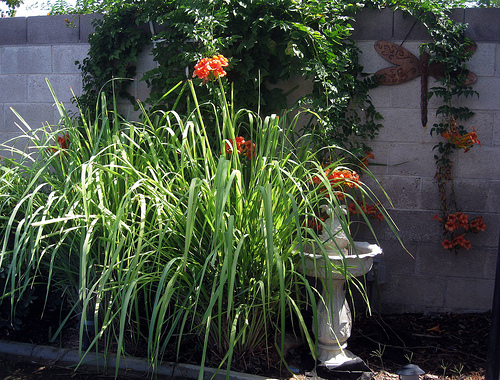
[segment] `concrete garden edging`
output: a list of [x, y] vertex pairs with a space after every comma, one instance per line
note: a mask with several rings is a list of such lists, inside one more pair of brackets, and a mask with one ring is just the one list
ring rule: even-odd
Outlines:
[[[46, 365], [55, 365], [70, 368], [75, 368], [80, 361], [80, 356], [77, 350], [25, 343], [4, 341], [0, 340], [0, 358]], [[167, 377], [171, 380], [190, 379], [197, 379], [200, 370], [199, 366], [179, 363], [165, 362], [158, 366], [155, 372], [158, 378]], [[151, 366], [147, 359], [121, 356], [119, 366], [118, 374], [132, 378], [136, 377], [146, 377], [151, 374]], [[79, 370], [93, 373], [97, 373], [97, 368], [103, 368], [105, 361], [104, 355], [91, 352], [86, 355], [85, 359], [78, 367]], [[229, 380], [277, 380], [260, 376], [230, 371]], [[204, 379], [222, 380], [226, 378], [226, 372], [222, 369], [216, 374], [217, 370], [213, 368], [205, 367]], [[107, 372], [113, 374], [116, 368], [116, 355], [111, 354], [108, 358], [107, 368]]]

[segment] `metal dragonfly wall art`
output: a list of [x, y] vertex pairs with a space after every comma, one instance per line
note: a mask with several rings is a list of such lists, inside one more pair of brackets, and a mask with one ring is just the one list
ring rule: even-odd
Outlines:
[[[391, 42], [385, 41], [377, 41], [374, 46], [379, 55], [389, 62], [396, 65], [379, 70], [375, 74], [379, 79], [381, 85], [393, 85], [403, 83], [421, 75], [421, 121], [424, 128], [427, 124], [427, 107], [428, 99], [427, 97], [428, 77], [431, 76], [437, 79], [444, 76], [444, 71], [441, 63], [433, 61], [429, 63], [430, 59], [430, 55], [426, 52], [422, 53], [419, 58], [401, 46]], [[474, 83], [477, 79], [476, 75], [469, 71], [468, 78], [465, 83], [467, 85]], [[477, 49], [477, 45], [473, 44], [467, 50], [473, 52]]]

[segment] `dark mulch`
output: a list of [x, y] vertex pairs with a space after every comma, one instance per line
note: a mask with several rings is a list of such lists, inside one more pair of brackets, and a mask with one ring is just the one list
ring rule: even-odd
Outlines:
[[[491, 313], [480, 313], [478, 314], [441, 314], [433, 315], [411, 314], [393, 315], [382, 317], [375, 316], [357, 318], [349, 344], [350, 348], [365, 360], [373, 371], [385, 370], [395, 371], [403, 365], [408, 363], [410, 359], [427, 373], [441, 376], [445, 373], [458, 375], [467, 373], [484, 372], [486, 365], [488, 342], [491, 325]], [[379, 352], [383, 352], [383, 356], [379, 357]]]
[[[403, 365], [410, 361], [419, 366], [427, 373], [441, 378], [450, 377], [456, 379], [484, 379], [488, 341], [491, 323], [491, 313], [478, 313], [476, 314], [439, 314], [433, 315], [409, 314], [367, 317], [359, 314], [354, 321], [352, 335], [348, 342], [350, 350], [363, 359], [371, 370], [378, 373], [377, 380], [389, 379]], [[0, 328], [0, 339], [41, 344], [48, 344], [48, 337], [56, 330], [58, 318], [50, 315], [43, 319], [26, 323], [20, 331], [13, 331], [5, 327]], [[271, 360], [265, 355], [249, 357], [234, 358], [233, 370], [288, 379], [289, 375], [279, 364], [279, 356], [271, 351]], [[288, 357], [291, 367], [297, 370], [299, 377], [306, 378], [315, 365], [306, 348], [295, 345], [289, 352]], [[55, 342], [57, 346], [75, 345], [76, 325], [63, 334], [64, 340]], [[185, 361], [194, 361], [192, 357]], [[385, 377], [380, 375], [385, 373], [389, 374]]]
[[[426, 372], [427, 378], [480, 379], [484, 378], [486, 365], [488, 342], [491, 325], [491, 313], [476, 313], [474, 314], [438, 314], [434, 315], [410, 314], [379, 316], [375, 315], [368, 317], [363, 315], [357, 316], [353, 324], [353, 329], [351, 337], [348, 342], [348, 349], [363, 359], [370, 369], [377, 374], [376, 380], [398, 379], [394, 372], [410, 362], [417, 365]], [[304, 373], [310, 372], [314, 364], [302, 347], [291, 350], [290, 363]]]

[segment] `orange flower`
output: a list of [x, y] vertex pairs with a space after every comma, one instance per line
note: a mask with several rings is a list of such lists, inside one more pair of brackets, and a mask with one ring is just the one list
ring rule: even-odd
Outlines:
[[255, 155], [255, 144], [250, 140], [245, 140], [243, 136], [238, 136], [232, 141], [226, 142], [225, 149], [226, 153], [230, 154], [234, 152], [233, 148], [236, 147], [236, 150], [239, 155], [243, 155], [250, 159]]
[[244, 137], [238, 136], [232, 141], [226, 142], [226, 153], [230, 154], [233, 153], [233, 148], [236, 147], [236, 152], [237, 150], [238, 154], [241, 154], [242, 150], [242, 145], [245, 141]]
[[366, 156], [361, 160], [361, 165], [365, 168], [369, 165], [368, 159], [374, 159], [374, 156], [372, 152], [366, 152]]
[[468, 215], [460, 212], [457, 212], [456, 215], [458, 227], [462, 227], [466, 230], [468, 230], [469, 226], [468, 217]]
[[[359, 175], [354, 171], [346, 169], [338, 169], [333, 171], [333, 172], [329, 169], [325, 169], [325, 174], [330, 183], [332, 188], [339, 188], [340, 191], [335, 192], [336, 197], [340, 200], [344, 199], [344, 194], [341, 192], [344, 191], [344, 186], [347, 186], [349, 188], [357, 188], [359, 183]], [[322, 184], [322, 179], [318, 176], [313, 176], [312, 180], [313, 184]], [[322, 187], [319, 192], [325, 193], [324, 197], [329, 198], [329, 195], [326, 191], [326, 187]]]
[[255, 154], [255, 144], [250, 141], [252, 140], [246, 140], [242, 145], [242, 149], [241, 154], [245, 155], [249, 159], [253, 158], [253, 157]]
[[354, 171], [346, 169], [340, 169], [334, 170], [332, 174], [330, 174], [330, 169], [326, 169], [325, 173], [332, 187], [335, 187], [345, 185], [351, 188], [357, 188], [359, 181], [359, 175]]
[[454, 144], [457, 149], [464, 149], [464, 152], [467, 152], [475, 144], [481, 145], [477, 137], [477, 133], [474, 127], [472, 128], [472, 132], [462, 135], [457, 131], [457, 124], [453, 117], [449, 121], [449, 126], [448, 130], [444, 131], [442, 134], [443, 137], [451, 143]]
[[[61, 150], [67, 150], [70, 142], [68, 133], [67, 135], [57, 137], [57, 142], [60, 147]], [[50, 147], [49, 152], [55, 153], [58, 150], [55, 148], [51, 148]], [[64, 153], [67, 154], [67, 152]]]
[[471, 230], [474, 232], [485, 231], [486, 225], [482, 219], [481, 215], [471, 220], [470, 225]]
[[467, 249], [468, 251], [471, 247], [471, 245], [470, 241], [466, 240], [463, 235], [458, 235], [460, 236], [455, 237], [452, 242], [453, 246], [460, 246]]
[[442, 246], [446, 249], [452, 249], [453, 247], [453, 246], [452, 242], [447, 239], [445, 239], [444, 241], [443, 239]]
[[60, 146], [62, 150], [68, 149], [69, 141], [69, 135], [67, 134], [64, 136], [59, 136], [57, 137], [57, 141]]
[[226, 73], [223, 68], [224, 67], [228, 66], [228, 60], [222, 55], [215, 55], [210, 58], [204, 58], [199, 61], [195, 66], [195, 70], [192, 77], [197, 77], [203, 80], [203, 84], [210, 80], [215, 80], [219, 77], [222, 77], [226, 75]]
[[[382, 221], [384, 217], [377, 206], [378, 205], [372, 205], [364, 203], [358, 200], [357, 202], [360, 207], [362, 212], [366, 215], [375, 219]], [[353, 215], [359, 214], [358, 213], [358, 209], [354, 203], [355, 202], [353, 202], [348, 205], [348, 212]]]

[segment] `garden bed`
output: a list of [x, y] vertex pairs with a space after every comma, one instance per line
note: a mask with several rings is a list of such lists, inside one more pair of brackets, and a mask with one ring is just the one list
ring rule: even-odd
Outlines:
[[[475, 314], [440, 314], [434, 315], [408, 314], [367, 317], [359, 314], [354, 321], [352, 336], [349, 341], [349, 349], [362, 358], [374, 373], [377, 380], [388, 380], [397, 378], [396, 371], [410, 360], [424, 370], [428, 379], [446, 378], [450, 379], [473, 380], [484, 378], [488, 340], [491, 323], [491, 313], [479, 313]], [[24, 326], [19, 332], [1, 328], [0, 339], [48, 345], [49, 331], [53, 328], [49, 314], [41, 321], [25, 322]], [[291, 377], [280, 368], [278, 356], [271, 353], [273, 363], [266, 363], [266, 358], [253, 357], [235, 358], [232, 368], [237, 371], [255, 374], [268, 377], [285, 379]], [[328, 375], [321, 371], [319, 377], [314, 370], [314, 362], [304, 347], [296, 346], [289, 349], [287, 357], [291, 368], [297, 370], [296, 376], [302, 379], [336, 378]], [[3, 363], [1, 375], [13, 374], [20, 371], [27, 376], [32, 372], [34, 377], [17, 377], [21, 379], [40, 379], [49, 374], [58, 373], [62, 375], [69, 373], [63, 368], [17, 365]], [[64, 331], [63, 339], [57, 343], [69, 348], [75, 348], [76, 329], [74, 325]], [[186, 362], [197, 364], [191, 354], [182, 359]], [[92, 379], [80, 373], [78, 379]]]

